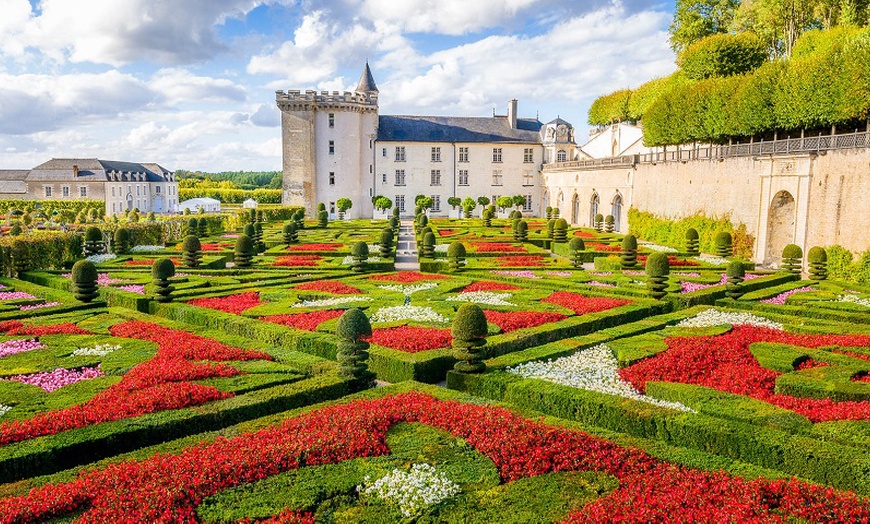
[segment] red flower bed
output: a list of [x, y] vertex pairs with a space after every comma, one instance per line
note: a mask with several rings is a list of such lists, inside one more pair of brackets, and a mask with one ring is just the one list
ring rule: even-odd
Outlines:
[[220, 251], [233, 248], [233, 244], [220, 243], [222, 244], [214, 243], [205, 243], [201, 244], [201, 251]]
[[336, 294], [362, 294], [361, 290], [338, 281], [330, 280], [324, 281], [314, 281], [298, 285], [293, 288], [296, 290], [326, 292]]
[[444, 237], [455, 235], [459, 232], [455, 230], [446, 229], [444, 230], [439, 230], [438, 232], [439, 236]]
[[536, 267], [544, 266], [544, 258], [540, 255], [527, 255], [525, 256], [501, 256], [496, 259], [496, 264], [500, 267], [527, 267], [531, 266]]
[[567, 316], [559, 313], [523, 311], [519, 312], [501, 312], [486, 310], [484, 312], [488, 322], [498, 325], [504, 333], [536, 326], [565, 319]]
[[426, 328], [411, 326], [400, 326], [391, 328], [374, 329], [372, 336], [366, 339], [370, 343], [410, 353], [414, 353], [447, 347], [452, 343], [451, 329]]
[[314, 332], [318, 325], [325, 321], [337, 318], [342, 315], [344, 311], [340, 310], [325, 310], [305, 313], [276, 315], [260, 317], [260, 320], [308, 331]]
[[[152, 266], [157, 259], [137, 259], [133, 260], [129, 260], [124, 263], [125, 266]], [[184, 264], [180, 258], [170, 258], [170, 259], [176, 267]]]
[[159, 345], [154, 357], [133, 367], [123, 378], [84, 403], [67, 408], [40, 413], [29, 419], [0, 423], [0, 446], [100, 423], [133, 417], [154, 412], [200, 405], [210, 401], [228, 398], [233, 395], [212, 387], [191, 382], [208, 378], [236, 376], [240, 372], [229, 365], [197, 362], [202, 360], [225, 361], [262, 359], [273, 360], [268, 354], [232, 347], [210, 339], [151, 323], [136, 321], [129, 321], [110, 327], [111, 336], [151, 341]]
[[388, 274], [379, 274], [369, 277], [369, 280], [374, 281], [379, 281], [401, 283], [415, 283], [420, 281], [435, 280], [443, 280], [449, 278], [449, 277], [443, 275], [431, 273], [423, 273], [412, 271], [402, 271]]
[[621, 252], [621, 246], [603, 244], [601, 243], [587, 243], [585, 247], [589, 250], [604, 252]]
[[0, 332], [4, 333], [8, 336], [15, 336], [24, 335], [35, 336], [56, 335], [60, 334], [65, 335], [86, 335], [92, 333], [69, 322], [49, 325], [42, 325], [24, 324], [19, 320], [0, 321]]
[[[326, 407], [253, 432], [189, 447], [175, 455], [159, 454], [142, 460], [114, 463], [97, 470], [85, 470], [71, 482], [34, 487], [27, 495], [0, 499], [0, 522], [40, 522], [80, 512], [77, 518], [95, 523], [196, 521], [196, 508], [204, 498], [234, 486], [255, 482], [303, 466], [318, 466], [358, 458], [388, 455], [386, 432], [397, 422], [415, 422], [441, 429], [461, 439], [492, 460], [505, 483], [550, 472], [597, 471], [617, 477], [619, 488], [570, 514], [569, 522], [781, 522], [789, 518], [833, 522], [860, 522], [870, 519], [869, 501], [852, 493], [812, 485], [796, 480], [743, 479], [720, 472], [705, 472], [663, 462], [638, 449], [628, 448], [579, 431], [550, 426], [521, 416], [503, 408], [440, 400], [414, 392]], [[295, 519], [306, 517], [286, 510], [279, 514]]]
[[595, 239], [599, 237], [595, 234], [579, 230], [574, 233], [574, 237], [575, 236], [585, 239]]
[[665, 340], [669, 350], [619, 371], [621, 376], [643, 392], [648, 381], [662, 381], [695, 384], [757, 399], [797, 412], [815, 422], [838, 420], [870, 420], [870, 401], [859, 402], [851, 401], [835, 402], [828, 399], [801, 398], [774, 393], [775, 380], [781, 373], [762, 367], [749, 351], [750, 344], [757, 342], [780, 343], [809, 348], [828, 346], [865, 347], [870, 345], [870, 335], [803, 335], [786, 333], [781, 331], [744, 325], [734, 327], [730, 333], [717, 336], [687, 337], [676, 337]]
[[471, 244], [479, 253], [494, 252], [528, 252], [524, 246], [518, 246], [508, 243], [484, 242], [474, 242]]
[[589, 297], [570, 292], [555, 292], [543, 300], [543, 301], [564, 307], [573, 311], [578, 315], [593, 313], [604, 311], [625, 305], [632, 302], [628, 300], [600, 297]]
[[343, 246], [343, 244], [335, 243], [311, 243], [309, 244], [302, 244], [289, 246], [286, 250], [289, 251], [325, 251], [330, 252], [335, 251]]
[[187, 304], [199, 307], [222, 311], [224, 312], [238, 315], [247, 310], [262, 304], [258, 292], [248, 292], [224, 297], [205, 298], [195, 299], [187, 302]]
[[850, 379], [854, 382], [870, 383], [870, 373], [860, 373], [856, 375]]
[[[681, 259], [677, 257], [672, 255], [668, 255], [669, 266], [674, 267], [693, 267], [702, 266], [699, 262], [692, 260]], [[639, 264], [645, 265], [648, 255], [638, 255], [637, 259]]]
[[796, 371], [810, 369], [821, 367], [827, 367], [831, 365], [827, 362], [817, 361], [811, 358], [809, 358], [799, 362], [794, 368]]
[[315, 255], [297, 255], [295, 256], [286, 256], [278, 257], [272, 265], [278, 267], [312, 267], [317, 266], [322, 257]]
[[249, 518], [244, 519], [238, 522], [238, 524], [315, 524], [315, 520], [313, 515], [310, 512], [306, 513], [292, 510], [288, 508], [281, 512], [280, 514], [267, 519], [260, 520], [256, 520]]
[[512, 291], [522, 289], [511, 284], [489, 281], [477, 281], [465, 287], [461, 292], [491, 291]]

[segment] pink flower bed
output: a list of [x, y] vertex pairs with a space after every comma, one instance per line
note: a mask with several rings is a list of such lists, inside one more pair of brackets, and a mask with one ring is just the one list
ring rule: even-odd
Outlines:
[[45, 308], [58, 306], [61, 304], [58, 302], [44, 302], [39, 304], [19, 306], [19, 311], [27, 311]]
[[40, 349], [47, 347], [35, 339], [21, 339], [19, 340], [11, 340], [0, 343], [0, 358], [19, 353]]
[[490, 273], [497, 275], [518, 277], [521, 278], [537, 279], [541, 277], [537, 277], [532, 271], [528, 270], [494, 270]]
[[0, 300], [9, 300], [32, 299], [36, 299], [36, 297], [28, 293], [15, 291], [10, 291], [4, 292], [0, 291]]
[[121, 286], [116, 289], [128, 292], [144, 295], [145, 293], [145, 285], [124, 285], [126, 286]]
[[44, 372], [8, 377], [6, 380], [14, 381], [30, 385], [37, 386], [49, 393], [68, 385], [83, 381], [105, 376], [100, 369], [99, 365], [95, 367], [86, 367], [79, 370], [59, 368], [49, 372]]
[[758, 301], [761, 303], [780, 305], [784, 305], [787, 299], [791, 296], [797, 293], [807, 292], [816, 290], [812, 287], [808, 286], [790, 290], [779, 294], [774, 297]]

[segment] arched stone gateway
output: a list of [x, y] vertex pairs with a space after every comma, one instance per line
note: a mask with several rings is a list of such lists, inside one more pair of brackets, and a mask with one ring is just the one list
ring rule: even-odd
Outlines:
[[612, 200], [611, 204], [612, 208], [611, 213], [614, 218], [614, 230], [618, 232], [621, 230], [621, 216], [623, 204], [623, 200], [621, 195], [618, 190]]
[[594, 227], [595, 223], [595, 216], [599, 213], [600, 199], [597, 192], [593, 192], [593, 194], [590, 203], [590, 209], [588, 227]]
[[575, 193], [572, 199], [572, 207], [571, 224], [578, 224], [579, 220], [580, 207], [579, 196]]
[[778, 265], [781, 261], [782, 250], [787, 245], [795, 242], [796, 208], [795, 199], [789, 191], [780, 191], [774, 195], [769, 208], [768, 217], [766, 250], [764, 260], [764, 265]]

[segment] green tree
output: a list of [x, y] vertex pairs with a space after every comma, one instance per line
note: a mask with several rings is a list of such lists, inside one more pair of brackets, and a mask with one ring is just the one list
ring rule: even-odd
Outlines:
[[[339, 212], [339, 220], [343, 220], [345, 212], [352, 208], [353, 204], [350, 198], [339, 198], [336, 202], [336, 207]], [[391, 202], [389, 207], [388, 205], [387, 208], [391, 207]]]
[[699, 40], [712, 35], [728, 32], [734, 20], [741, 2], [737, 0], [677, 0], [675, 12], [670, 28], [670, 41], [672, 49], [676, 52], [680, 53]]

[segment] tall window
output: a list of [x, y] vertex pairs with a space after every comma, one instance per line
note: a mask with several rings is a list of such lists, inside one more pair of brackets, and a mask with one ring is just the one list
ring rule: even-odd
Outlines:
[[69, 197], [70, 195], [70, 187], [68, 186], [63, 186], [62, 189], [62, 196], [65, 197]]
[[44, 186], [44, 196], [47, 197], [47, 198], [52, 196], [52, 187], [50, 186]]
[[567, 160], [567, 154], [565, 150], [559, 150], [557, 153], [557, 162], [566, 162]]
[[[87, 187], [88, 186], [80, 186], [80, 197], [82, 197], [84, 198], [88, 196]], [[158, 188], [158, 193], [159, 191], [159, 186]]]
[[499, 186], [503, 185], [502, 182], [502, 171], [500, 170], [494, 170], [492, 174], [492, 185], [495, 186]]
[[395, 161], [399, 162], [399, 161], [403, 162], [407, 159], [406, 158], [405, 146], [397, 146], [395, 149]]
[[328, 116], [328, 124], [330, 128], [333, 128], [335, 125], [335, 114], [333, 113], [329, 113]]
[[331, 140], [328, 143], [329, 150], [329, 154], [334, 154], [335, 152], [335, 141]]
[[523, 210], [526, 211], [531, 211], [532, 209], [532, 195], [525, 195], [525, 202], [523, 205]]
[[431, 162], [441, 162], [441, 147], [432, 147], [431, 150]]
[[468, 170], [459, 170], [458, 173], [458, 185], [463, 186], [467, 186], [469, 185], [469, 181]]
[[398, 208], [400, 212], [405, 212], [405, 195], [396, 195], [395, 198], [396, 205]]
[[431, 170], [430, 175], [430, 185], [433, 186], [440, 186], [441, 184], [441, 170]]
[[329, 172], [329, 184], [330, 186], [334, 186], [335, 184], [335, 173], [333, 172]]
[[115, 189], [114, 185], [111, 189], [111, 193], [114, 198], [115, 195]]
[[396, 170], [395, 173], [395, 185], [398, 186], [405, 186], [405, 170]]
[[501, 163], [502, 161], [502, 148], [493, 148], [492, 153], [492, 162], [497, 163]]
[[524, 148], [524, 163], [533, 163], [534, 159], [534, 149], [532, 148]]
[[386, 173], [382, 173], [382, 184], [387, 184], [387, 175]]
[[433, 199], [433, 204], [432, 211], [436, 212], [440, 212], [441, 210], [441, 206], [440, 195], [431, 195], [432, 201]]
[[160, 186], [156, 186], [155, 188], [155, 192], [156, 194], [160, 194], [161, 192], [161, 188]]
[[534, 182], [534, 177], [533, 173], [527, 172], [523, 174], [523, 186], [532, 186]]
[[137, 185], [137, 190], [136, 192], [137, 196], [140, 196], [141, 186], [139, 185]]
[[458, 153], [459, 157], [458, 162], [465, 163], [469, 162], [469, 148], [467, 147], [460, 147]]
[[387, 156], [387, 148], [382, 148], [382, 157], [386, 158]]

